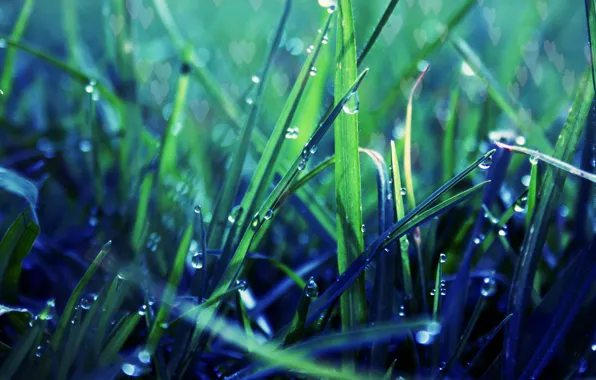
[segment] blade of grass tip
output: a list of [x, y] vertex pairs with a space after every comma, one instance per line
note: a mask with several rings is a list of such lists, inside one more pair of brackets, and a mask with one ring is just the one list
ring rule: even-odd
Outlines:
[[318, 286], [313, 277], [310, 277], [306, 285], [303, 289], [290, 329], [286, 335], [283, 345], [284, 347], [288, 347], [301, 340], [303, 336], [306, 318], [312, 298], [318, 296]]
[[417, 79], [410, 93], [407, 106], [405, 125], [404, 154], [404, 167], [406, 187], [408, 202], [411, 209], [415, 209], [416, 205], [414, 194], [414, 190], [412, 174], [411, 151], [412, 120], [413, 98], [417, 88], [428, 71], [431, 65], [427, 65], [427, 66]]
[[[5, 109], [5, 103], [11, 94], [12, 90], [14, 74], [14, 69], [17, 50], [13, 47], [9, 47], [6, 51], [2, 73], [0, 77], [0, 89], [2, 89], [5, 96], [4, 98], [0, 98], [0, 115], [4, 115]], [[19, 42], [21, 39], [27, 26], [29, 19], [34, 7], [34, 0], [25, 0], [18, 17], [14, 25], [10, 38], [12, 41]]]
[[53, 348], [56, 351], [59, 347], [67, 326], [70, 322], [73, 310], [78, 302], [83, 291], [87, 284], [91, 279], [106, 255], [109, 253], [112, 241], [108, 241], [102, 248], [81, 279], [72, 292], [68, 300], [56, 329], [50, 341]]
[[393, 370], [397, 362], [397, 359], [394, 359], [392, 363], [387, 370], [383, 378], [383, 380], [391, 380], [392, 378], [392, 376]]
[[509, 150], [515, 152], [522, 153], [528, 155], [534, 161], [541, 160], [553, 166], [585, 179], [592, 182], [596, 183], [596, 175], [592, 173], [587, 172], [556, 158], [540, 152], [536, 150], [534, 150], [519, 146], [514, 146], [503, 143], [502, 142], [494, 141], [495, 144], [501, 148]]
[[474, 72], [488, 87], [488, 91], [489, 95], [499, 107], [517, 126], [521, 131], [538, 145], [541, 149], [549, 149], [553, 146], [548, 140], [542, 130], [520, 118], [520, 113], [516, 106], [513, 105], [509, 96], [479, 57], [467, 43], [460, 38], [449, 39], [458, 54], [470, 67]]
[[387, 6], [381, 18], [375, 27], [372, 34], [369, 38], [365, 46], [362, 50], [358, 56], [357, 61], [357, 66], [360, 66], [368, 54], [383, 30], [399, 1], [400, 0], [391, 0]]
[[[396, 216], [395, 223], [403, 219], [405, 215], [404, 206], [402, 185], [398, 159], [394, 140], [391, 140], [391, 157], [392, 179], [394, 190], [394, 198], [395, 214]], [[404, 291], [406, 295], [413, 295], [413, 286], [411, 276], [410, 264], [408, 252], [409, 250], [409, 242], [406, 235], [400, 238], [399, 247], [400, 249], [402, 274], [404, 283]]]
[[[337, 117], [334, 129], [335, 151], [336, 156], [335, 173], [337, 216], [337, 244], [338, 270], [341, 275], [364, 249], [362, 226], [361, 181], [359, 156], [358, 95], [354, 94], [344, 108], [344, 112]], [[335, 99], [339, 100], [357, 77], [356, 50], [354, 25], [351, 0], [339, 0], [338, 5], [338, 14], [336, 48], [336, 57], [337, 67], [335, 79]], [[364, 323], [366, 319], [366, 301], [364, 276], [361, 276], [349, 290], [340, 299], [340, 307], [342, 328], [345, 332], [360, 323]]]
[[440, 254], [439, 260], [437, 266], [435, 278], [435, 283], [434, 288], [431, 295], [433, 296], [433, 308], [432, 313], [434, 321], [438, 322], [439, 318], [438, 314], [440, 307], [440, 301], [443, 290], [441, 284], [442, 270], [442, 266], [446, 259], [444, 261], [445, 254]]
[[3, 296], [13, 300], [17, 295], [19, 278], [21, 273], [22, 262], [29, 253], [40, 231], [40, 229], [36, 222], [32, 209], [27, 207], [17, 218], [12, 224], [7, 231], [0, 242], [0, 287]]
[[[251, 138], [261, 103], [262, 96], [271, 66], [277, 53], [285, 27], [291, 9], [292, 1], [286, 0], [283, 12], [276, 29], [275, 37], [270, 48], [269, 53], [266, 59], [262, 75], [258, 83], [255, 98], [253, 102], [250, 106], [249, 113], [246, 124], [238, 141], [238, 145], [227, 172], [224, 186], [216, 203], [211, 223], [209, 224], [209, 228], [207, 241], [210, 247], [218, 247], [222, 245], [224, 234], [224, 230], [226, 226], [229, 212], [231, 210], [238, 191], [243, 167], [247, 156]], [[251, 210], [244, 205], [240, 206], [245, 210], [243, 221], [237, 221], [240, 226], [240, 230], [244, 230], [244, 221], [252, 215]], [[221, 273], [221, 266], [225, 265], [226, 259], [229, 259], [229, 253], [224, 253], [223, 262], [218, 264], [219, 269], [215, 273]]]
[[366, 267], [367, 262], [373, 258], [379, 250], [383, 248], [394, 240], [404, 235], [412, 229], [428, 220], [429, 219], [442, 213], [459, 203], [488, 183], [488, 182], [481, 183], [455, 196], [428, 210], [429, 205], [458, 183], [479, 165], [485, 162], [493, 155], [495, 151], [491, 150], [433, 193], [400, 221], [395, 224], [391, 228], [370, 244], [366, 252], [359, 256], [346, 272], [332, 285], [323, 294], [312, 307], [312, 314], [309, 313], [308, 324], [312, 323], [314, 319], [340, 295]]
[[[235, 252], [225, 270], [220, 280], [215, 285], [212, 293], [210, 299], [216, 298], [226, 291], [236, 277], [254, 237], [263, 224], [271, 220], [272, 216], [279, 204], [279, 201], [299, 172], [303, 170], [307, 162], [316, 151], [316, 147], [330, 127], [347, 102], [350, 96], [355, 93], [368, 71], [364, 70], [359, 76], [340, 102], [335, 107], [324, 122], [318, 127], [305, 147], [301, 155], [297, 157], [289, 171], [287, 172], [264, 202], [259, 210], [252, 219], [251, 226], [244, 234]], [[201, 329], [196, 329], [193, 334], [191, 347], [197, 347], [201, 333]], [[219, 302], [215, 306], [205, 311], [203, 314], [208, 317], [213, 316], [216, 310], [219, 306]]]
[[[236, 234], [229, 234], [225, 247], [221, 263], [213, 278], [217, 280], [221, 274], [239, 240], [249, 226], [252, 218], [265, 197], [272, 181], [276, 165], [280, 157], [281, 149], [285, 140], [285, 133], [292, 123], [297, 109], [307, 84], [312, 69], [320, 52], [323, 42], [328, 30], [332, 15], [327, 18], [324, 28], [319, 34], [315, 43], [315, 47], [304, 64], [278, 119], [259, 161], [241, 203], [241, 207], [246, 211], [238, 221], [239, 227]], [[224, 223], [228, 215], [221, 215], [221, 219]], [[216, 225], [219, 220], [213, 219]], [[291, 6], [289, 1], [286, 6]], [[215, 230], [210, 231], [215, 234]]]
[[[520, 252], [520, 258], [516, 269], [509, 299], [508, 311], [514, 315], [506, 328], [504, 346], [505, 357], [503, 370], [504, 376], [513, 378], [518, 375], [518, 363], [517, 358], [520, 334], [523, 330], [526, 308], [532, 288], [532, 281], [541, 255], [549, 225], [563, 185], [566, 179], [566, 172], [550, 167], [547, 171], [537, 199], [537, 203], [531, 221], [531, 225], [524, 239]], [[561, 162], [570, 161], [576, 149], [594, 94], [594, 88], [587, 84], [590, 80], [591, 70], [588, 68], [583, 76], [579, 86], [570, 112], [557, 141], [553, 157]]]
[[137, 312], [133, 312], [126, 315], [117, 323], [112, 335], [98, 359], [99, 366], [105, 366], [112, 362], [116, 358], [122, 347], [134, 330], [142, 317]]
[[455, 169], [455, 131], [457, 120], [457, 110], [459, 102], [460, 87], [458, 85], [451, 93], [447, 119], [445, 127], [445, 131], [443, 139], [443, 182], [445, 182], [454, 175]]
[[194, 223], [189, 223], [181, 238], [169, 279], [162, 296], [162, 301], [158, 312], [147, 339], [146, 350], [150, 355], [154, 355], [156, 349], [164, 330], [164, 326], [171, 312], [173, 301], [176, 294], [179, 283], [183, 273], [192, 238]]

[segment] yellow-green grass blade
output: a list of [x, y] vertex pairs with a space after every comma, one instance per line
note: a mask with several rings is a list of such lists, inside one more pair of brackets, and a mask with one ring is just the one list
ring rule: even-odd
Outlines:
[[537, 163], [531, 165], [530, 180], [530, 185], [528, 189], [527, 208], [525, 223], [526, 228], [529, 229], [532, 217], [536, 204], [539, 186], [539, 167]]
[[[363, 250], [361, 182], [359, 152], [358, 99], [356, 94], [349, 101], [343, 113], [337, 117], [334, 127], [335, 153], [336, 158], [335, 171], [337, 219], [338, 268], [340, 275]], [[335, 80], [335, 95], [336, 101], [341, 98], [357, 77], [356, 44], [351, 0], [339, 0], [338, 5], [338, 15], [336, 45], [336, 60], [337, 64]], [[357, 324], [365, 322], [366, 318], [366, 301], [364, 285], [364, 277], [362, 275], [340, 299], [340, 305], [342, 328], [347, 331]]]
[[[0, 78], [0, 91], [1, 89], [5, 97], [0, 97], [0, 115], [4, 114], [5, 103], [12, 92], [15, 62], [17, 50], [13, 47], [9, 47], [6, 52], [5, 58], [3, 64], [2, 72]], [[10, 36], [10, 40], [17, 42], [21, 40], [23, 34], [26, 28], [34, 6], [34, 0], [25, 0]]]

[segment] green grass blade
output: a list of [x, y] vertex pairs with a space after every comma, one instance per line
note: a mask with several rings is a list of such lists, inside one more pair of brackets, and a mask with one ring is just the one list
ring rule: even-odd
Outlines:
[[[399, 221], [404, 218], [405, 215], [400, 172], [395, 143], [392, 139], [391, 142], [391, 157], [392, 179], [394, 189], [395, 211], [396, 218], [395, 222]], [[400, 246], [400, 255], [402, 263], [402, 273], [404, 284], [404, 291], [407, 296], [413, 294], [413, 287], [411, 275], [410, 262], [408, 253], [409, 247], [409, 242], [406, 235], [400, 238], [399, 248]]]
[[182, 236], [174, 261], [168, 282], [162, 296], [162, 301], [158, 312], [147, 339], [147, 350], [152, 356], [164, 331], [163, 325], [167, 320], [171, 312], [172, 305], [176, 294], [179, 283], [183, 273], [187, 256], [190, 248], [194, 227], [194, 223], [190, 223], [187, 227]]
[[71, 294], [64, 309], [64, 310], [57, 327], [50, 341], [54, 350], [57, 350], [60, 346], [63, 336], [72, 316], [73, 311], [79, 300], [84, 289], [98, 268], [105, 256], [109, 253], [111, 245], [111, 241], [108, 241], [102, 248], [81, 279]]
[[397, 5], [400, 0], [390, 0], [381, 18], [377, 24], [371, 36], [368, 40], [365, 46], [362, 50], [357, 59], [357, 65], [360, 66], [362, 62], [363, 62], [380, 35], [383, 29]]
[[586, 12], [587, 24], [588, 40], [590, 48], [590, 62], [592, 69], [592, 80], [593, 86], [596, 92], [596, 70], [594, 66], [594, 62], [596, 62], [596, 48], [594, 45], [594, 41], [596, 41], [596, 10], [594, 1], [590, 0], [585, 0], [585, 8]]
[[509, 96], [486, 66], [468, 44], [462, 39], [451, 39], [451, 41], [456, 51], [460, 56], [472, 69], [476, 75], [485, 82], [488, 87], [488, 92], [491, 97], [500, 108], [517, 126], [529, 139], [542, 149], [550, 149], [552, 145], [547, 139], [541, 129], [520, 118], [520, 113], [516, 106], [512, 104]]
[[405, 125], [404, 155], [404, 167], [407, 195], [408, 201], [411, 209], [415, 209], [416, 205], [414, 193], [413, 179], [411, 157], [412, 114], [413, 110], [413, 98], [416, 90], [430, 67], [429, 64], [424, 70], [418, 78], [411, 90], [408, 100], [407, 107]]
[[445, 131], [443, 139], [443, 181], [445, 182], [454, 175], [455, 171], [455, 132], [457, 121], [457, 110], [459, 102], [460, 87], [456, 87], [451, 93], [447, 119], [445, 127]]
[[98, 358], [98, 362], [102, 367], [112, 362], [117, 356], [122, 347], [137, 325], [142, 318], [143, 317], [136, 312], [125, 315], [116, 325], [115, 329], [101, 354]]
[[40, 230], [32, 210], [28, 206], [17, 218], [12, 224], [7, 231], [0, 242], [0, 286], [2, 293], [5, 297], [14, 298], [18, 290], [18, 284], [21, 272], [22, 262], [29, 253]]
[[118, 274], [111, 283], [104, 301], [97, 326], [97, 332], [94, 344], [94, 353], [95, 357], [99, 356], [104, 345], [111, 319], [114, 314], [120, 307], [127, 293], [128, 287], [128, 283]]
[[[0, 78], [0, 88], [5, 96], [0, 98], [0, 115], [4, 114], [5, 103], [12, 92], [15, 62], [17, 50], [13, 47], [7, 48], [2, 71]], [[21, 40], [23, 34], [26, 28], [34, 6], [34, 0], [25, 0], [10, 36], [10, 40], [17, 42]]]
[[529, 229], [532, 217], [535, 209], [537, 198], [539, 186], [538, 179], [538, 172], [539, 168], [537, 163], [531, 166], [530, 179], [530, 185], [528, 189], [527, 208], [525, 223], [527, 229]]
[[144, 236], [145, 235], [148, 223], [147, 219], [149, 203], [154, 183], [155, 173], [149, 172], [143, 178], [139, 189], [138, 202], [135, 220], [131, 237], [131, 245], [135, 252], [140, 252], [141, 247], [143, 246]]
[[248, 312], [240, 294], [240, 292], [236, 292], [236, 301], [240, 316], [240, 320], [246, 334], [249, 339], [255, 339], [255, 335], [251, 325], [251, 321], [249, 317]]
[[[359, 145], [359, 133], [357, 108], [359, 108], [357, 95], [352, 97], [346, 107], [347, 112], [340, 114], [335, 122], [334, 133], [336, 162], [335, 167], [335, 175], [337, 214], [338, 272], [342, 273], [363, 250], [361, 187], [360, 160], [358, 151]], [[335, 98], [340, 99], [357, 77], [356, 46], [351, 0], [339, 0], [338, 5], [338, 14], [336, 48], [336, 58], [338, 67], [335, 78]], [[359, 323], [363, 323], [366, 319], [366, 301], [364, 285], [364, 278], [362, 275], [340, 300], [340, 305], [342, 328], [347, 331]]]
[[[158, 177], [158, 182], [160, 182], [170, 173], [177, 172], [177, 140], [180, 134], [184, 121], [183, 121], [190, 78], [187, 72], [181, 71], [177, 82], [175, 95], [173, 104], [172, 113], [168, 121], [162, 140], [159, 162]], [[192, 52], [189, 47], [184, 51], [183, 62], [188, 62]]]
[[0, 373], [3, 379], [12, 379], [16, 375], [18, 371], [23, 369], [22, 365], [26, 360], [27, 358], [35, 348], [35, 344], [43, 333], [47, 322], [45, 319], [40, 319], [35, 321], [33, 326], [27, 330], [16, 345], [12, 347], [8, 356], [4, 358], [3, 364], [0, 368]]
[[392, 378], [393, 369], [394, 369], [396, 362], [397, 364], [397, 359], [394, 359], [392, 363], [387, 370], [383, 378], [383, 380], [391, 380]]
[[[518, 364], [517, 357], [519, 346], [519, 338], [524, 325], [525, 309], [529, 300], [534, 276], [542, 251], [552, 216], [562, 190], [567, 174], [566, 172], [554, 167], [549, 167], [540, 189], [531, 222], [530, 228], [526, 234], [520, 252], [520, 257], [513, 281], [509, 301], [508, 311], [513, 314], [512, 318], [505, 331], [505, 356], [504, 376], [513, 378], [518, 375]], [[594, 88], [588, 84], [590, 81], [591, 69], [588, 68], [583, 76], [567, 119], [557, 141], [553, 157], [564, 162], [570, 161], [575, 153], [594, 94]]]
[[443, 260], [440, 258], [438, 262], [436, 270], [435, 283], [432, 295], [433, 295], [433, 308], [432, 313], [434, 321], [438, 321], [438, 316], [440, 305], [441, 294], [441, 290], [440, 286], [442, 275], [442, 270]]
[[[263, 93], [270, 69], [279, 47], [292, 4], [292, 0], [287, 0], [266, 60], [261, 78], [257, 87], [257, 93], [250, 109], [248, 117], [229, 167], [221, 194], [218, 198], [213, 214], [212, 221], [209, 225], [209, 230], [207, 240], [209, 246], [219, 248], [223, 240], [227, 219], [237, 195], [243, 169], [250, 145], [251, 137], [262, 100]], [[259, 189], [267, 191], [269, 182], [264, 187], [260, 181], [264, 178], [269, 180], [273, 173], [272, 169], [258, 165], [248, 190], [241, 207], [245, 210], [242, 220], [237, 222], [240, 226], [239, 231], [244, 231], [254, 211], [253, 200], [259, 201], [254, 193]], [[271, 151], [267, 150], [268, 144], [262, 158], [267, 163], [270, 158], [264, 154]], [[224, 251], [223, 262], [225, 263], [231, 253]], [[254, 183], [255, 177], [258, 181]]]
[[304, 286], [290, 329], [286, 335], [284, 342], [285, 347], [292, 345], [301, 340], [304, 334], [305, 321], [312, 298], [318, 296], [318, 287], [313, 277], [310, 277], [308, 284]]

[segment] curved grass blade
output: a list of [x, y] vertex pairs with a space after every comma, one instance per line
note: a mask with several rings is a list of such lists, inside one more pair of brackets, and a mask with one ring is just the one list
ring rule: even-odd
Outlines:
[[72, 292], [68, 300], [56, 329], [50, 341], [51, 345], [56, 352], [60, 346], [66, 328], [70, 322], [73, 310], [78, 302], [83, 291], [87, 284], [91, 279], [106, 255], [109, 253], [111, 246], [111, 241], [108, 241], [101, 249], [99, 253], [91, 264], [88, 269]]
[[301, 296], [299, 300], [298, 306], [289, 330], [285, 337], [283, 345], [285, 347], [292, 345], [302, 339], [304, 332], [306, 318], [312, 298], [318, 296], [318, 288], [316, 282], [314, 281], [314, 277], [310, 277], [307, 284], [303, 289]]
[[[339, 274], [343, 273], [364, 249], [362, 226], [361, 179], [359, 153], [358, 98], [356, 94], [351, 96], [342, 113], [337, 118], [335, 122], [334, 135], [336, 160], [335, 169], [335, 181], [337, 214], [336, 219], [337, 223], [338, 265]], [[338, 5], [338, 14], [336, 48], [336, 59], [338, 67], [335, 77], [335, 101], [342, 98], [357, 76], [356, 51], [356, 44], [351, 0], [339, 0]], [[364, 323], [366, 319], [366, 300], [364, 278], [362, 275], [340, 300], [341, 323], [344, 330], [348, 330], [359, 323]]]
[[36, 223], [38, 223], [35, 211], [37, 204], [38, 194], [38, 190], [35, 184], [26, 178], [15, 172], [0, 166], [0, 189], [20, 197], [24, 199], [28, 203], [32, 220]]
[[493, 141], [498, 147], [509, 150], [515, 152], [522, 153], [534, 158], [541, 160], [553, 166], [590, 181], [596, 183], [596, 174], [590, 173], [580, 169], [568, 163], [538, 151], [519, 146], [513, 146], [497, 141]]
[[416, 81], [411, 91], [408, 99], [405, 124], [404, 156], [404, 167], [406, 186], [408, 201], [411, 209], [414, 209], [416, 206], [413, 183], [411, 157], [411, 139], [413, 99], [414, 94], [417, 88], [428, 71], [431, 65], [427, 65]]
[[0, 242], [0, 286], [3, 296], [10, 298], [16, 297], [18, 290], [18, 284], [21, 272], [22, 262], [29, 253], [40, 231], [35, 215], [31, 208], [27, 207], [17, 218], [8, 229]]
[[[531, 220], [531, 226], [526, 235], [520, 251], [520, 257], [511, 288], [508, 310], [513, 316], [505, 331], [505, 338], [504, 349], [505, 353], [504, 368], [504, 377], [516, 377], [518, 373], [518, 354], [520, 334], [524, 327], [526, 306], [530, 296], [533, 278], [542, 252], [551, 218], [566, 178], [566, 172], [550, 167], [546, 174], [537, 201], [536, 207]], [[553, 157], [562, 161], [570, 161], [576, 149], [594, 94], [594, 87], [587, 85], [592, 70], [588, 69], [583, 76], [574, 100], [572, 107], [556, 145]]]
[[255, 336], [254, 332], [251, 326], [251, 321], [248, 315], [248, 312], [245, 305], [239, 292], [236, 292], [236, 302], [239, 314], [240, 314], [239, 318], [247, 337], [254, 340]]
[[[249, 149], [251, 137], [258, 115], [266, 82], [268, 80], [270, 68], [278, 51], [282, 37], [292, 4], [292, 0], [286, 0], [284, 9], [276, 30], [262, 73], [262, 77], [257, 86], [257, 91], [254, 101], [251, 105], [247, 119], [225, 178], [225, 183], [214, 207], [212, 221], [209, 225], [207, 241], [210, 247], [220, 247], [223, 241], [224, 231], [227, 224], [227, 218], [237, 194], [240, 183], [242, 171]], [[239, 230], [241, 234], [246, 227], [247, 215], [249, 219], [254, 211], [251, 202], [244, 202], [241, 206], [245, 211], [241, 220], [237, 222], [240, 226]], [[224, 249], [223, 261], [218, 265], [219, 269], [214, 276], [216, 280], [222, 271], [222, 266], [226, 264], [230, 254]], [[253, 186], [251, 193], [250, 186], [245, 197], [252, 201], [256, 190]], [[273, 176], [273, 170], [268, 170], [260, 174]], [[268, 190], [268, 185], [261, 187]], [[255, 175], [259, 174], [258, 168]]]
[[[6, 101], [12, 92], [15, 61], [17, 50], [13, 47], [7, 49], [5, 56], [2, 73], [0, 77], [0, 88], [5, 96], [6, 97], [0, 98], [0, 114], [3, 115]], [[10, 40], [17, 42], [20, 41], [29, 21], [34, 5], [35, 0], [25, 0], [10, 36]]]

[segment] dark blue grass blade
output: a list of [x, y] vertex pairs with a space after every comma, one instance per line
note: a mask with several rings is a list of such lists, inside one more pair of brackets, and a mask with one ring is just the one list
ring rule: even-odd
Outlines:
[[495, 151], [491, 150], [433, 193], [402, 219], [396, 223], [371, 244], [367, 250], [356, 259], [338, 279], [334, 284], [329, 287], [311, 307], [307, 321], [307, 325], [311, 324], [320, 314], [327, 307], [349, 287], [354, 280], [360, 275], [370, 260], [374, 259], [375, 255], [383, 248], [399, 237], [403, 236], [419, 225], [434, 217], [447, 211], [463, 200], [463, 199], [447, 208], [439, 210], [432, 214], [398, 234], [395, 233], [403, 228], [417, 216], [428, 208], [430, 204], [448, 191], [482, 163], [486, 161], [493, 155]]
[[[394, 256], [394, 248], [387, 251], [383, 251], [378, 254], [376, 258], [376, 272], [373, 286], [371, 308], [370, 321], [374, 322], [390, 320], [393, 312], [393, 299], [394, 267], [395, 263]], [[379, 235], [388, 229], [395, 220], [393, 200], [397, 196], [401, 196], [401, 194], [392, 194], [392, 187], [389, 180], [390, 176], [386, 163], [381, 155], [373, 151], [365, 150], [373, 161], [376, 169], [377, 185], [377, 207]], [[387, 360], [388, 342], [374, 343], [371, 349], [371, 369], [377, 369], [384, 367]]]
[[[472, 261], [480, 245], [474, 243], [473, 238], [480, 234], [484, 221], [484, 211], [480, 208], [472, 232], [472, 237], [468, 242], [456, 279], [452, 285], [444, 305], [445, 318], [444, 333], [441, 350], [441, 357], [446, 358], [450, 357], [452, 352], [454, 352], [460, 339], [468, 288], [469, 274], [471, 269]], [[504, 180], [511, 157], [510, 152], [500, 151], [493, 156], [493, 163], [489, 169], [487, 177], [491, 182], [484, 190], [482, 204], [489, 208], [497, 198], [499, 190]]]
[[507, 322], [508, 322], [512, 315], [509, 314], [487, 335], [485, 340], [481, 347], [478, 350], [466, 369], [466, 372], [469, 372], [473, 368], [483, 352], [489, 344], [493, 341], [496, 336], [503, 328]]
[[535, 377], [540, 376], [545, 367], [557, 352], [564, 338], [575, 321], [576, 317], [583, 305], [594, 301], [594, 294], [589, 294], [596, 278], [596, 235], [589, 247], [585, 248], [577, 259], [574, 266], [568, 269], [534, 312], [531, 319], [542, 319], [546, 322], [541, 323], [535, 322], [529, 325], [534, 326], [548, 326], [548, 329], [536, 329], [534, 336], [540, 340], [540, 344], [532, 344], [533, 349], [529, 351], [533, 354], [522, 373], [521, 377]]
[[[520, 257], [516, 268], [509, 298], [508, 313], [514, 315], [505, 330], [504, 350], [505, 354], [503, 373], [505, 377], [512, 378], [517, 377], [521, 369], [518, 362], [520, 341], [521, 334], [526, 326], [526, 309], [529, 303], [534, 278], [545, 242], [553, 213], [562, 191], [563, 186], [567, 177], [567, 173], [553, 167], [549, 167], [540, 189], [535, 209], [530, 222], [530, 227], [524, 238], [520, 252]], [[590, 84], [591, 69], [587, 68], [581, 80], [570, 112], [555, 147], [553, 157], [566, 162], [570, 162], [576, 150], [594, 94], [594, 89]]]

